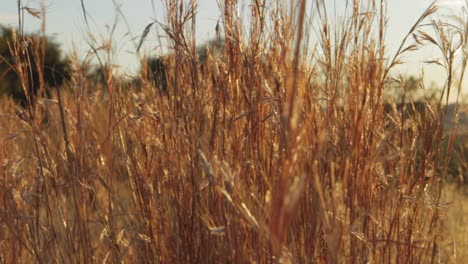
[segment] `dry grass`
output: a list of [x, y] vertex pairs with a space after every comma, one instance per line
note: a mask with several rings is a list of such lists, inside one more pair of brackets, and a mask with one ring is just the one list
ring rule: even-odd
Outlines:
[[[409, 32], [397, 54], [389, 61], [384, 39], [386, 14], [382, 3], [356, 0], [342, 20], [331, 18], [321, 1], [314, 1], [311, 17], [277, 1], [268, 4], [255, 0], [250, 7], [251, 20], [248, 27], [237, 17], [235, 1], [225, 1], [222, 9], [225, 43], [221, 58], [209, 55], [203, 71], [197, 63], [195, 40], [193, 35], [195, 7], [191, 2], [176, 6], [177, 1], [167, 1], [167, 20], [164, 26], [174, 52], [168, 63], [168, 95], [162, 95], [146, 81], [142, 88], [125, 88], [109, 69], [103, 91], [90, 87], [81, 63], [76, 59], [70, 88], [48, 100], [39, 98], [24, 111], [5, 98], [0, 105], [0, 163], [0, 258], [3, 262], [76, 263], [106, 262], [157, 263], [403, 263], [465, 262], [466, 258], [460, 249], [456, 256], [447, 242], [446, 226], [457, 219], [444, 220], [443, 181], [454, 136], [444, 134], [444, 100], [457, 90], [454, 51], [461, 47], [466, 52], [463, 28], [455, 29], [432, 19], [437, 7], [431, 5]], [[440, 63], [448, 70], [447, 83], [439, 102], [426, 102], [423, 111], [407, 116], [392, 103], [389, 111], [384, 97], [391, 70], [401, 62], [402, 55], [424, 45], [435, 45], [445, 54]], [[433, 32], [427, 33], [419, 26], [431, 22]], [[112, 56], [101, 56], [102, 63]]]
[[449, 203], [449, 207], [444, 216], [443, 231], [446, 235], [443, 242], [446, 246], [446, 250], [445, 254], [450, 257], [450, 263], [464, 263], [468, 259], [468, 255], [465, 249], [468, 248], [468, 199], [466, 195], [466, 188], [460, 192], [460, 188], [454, 185], [448, 185], [444, 194], [444, 199]]

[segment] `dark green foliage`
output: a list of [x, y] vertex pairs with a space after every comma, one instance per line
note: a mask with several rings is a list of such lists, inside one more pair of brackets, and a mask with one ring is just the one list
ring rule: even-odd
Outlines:
[[[40, 72], [42, 72], [42, 76], [44, 83], [42, 91], [47, 96], [49, 88], [55, 86], [61, 86], [65, 80], [69, 79], [69, 63], [67, 59], [63, 59], [59, 45], [50, 39], [46, 37], [45, 51], [43, 55], [41, 51], [41, 38], [36, 35], [25, 35], [22, 39], [20, 43], [27, 46], [17, 57], [12, 54], [11, 49], [14, 45], [13, 40], [13, 33], [11, 29], [0, 26], [0, 95], [10, 96], [23, 105], [26, 105], [27, 99], [24, 89], [28, 89], [31, 99], [38, 94], [40, 88]], [[22, 83], [18, 74], [16, 66], [20, 62], [27, 75], [25, 79], [27, 83]], [[40, 65], [41, 71], [39, 71], [37, 59], [40, 58]]]
[[167, 91], [168, 82], [167, 81], [167, 71], [166, 64], [163, 57], [155, 57], [157, 58], [152, 57], [154, 58], [149, 58], [147, 62], [147, 75], [148, 77], [159, 90], [163, 92]]

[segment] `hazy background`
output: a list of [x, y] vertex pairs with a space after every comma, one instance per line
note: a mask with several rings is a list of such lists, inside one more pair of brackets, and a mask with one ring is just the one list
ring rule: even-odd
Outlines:
[[[117, 28], [114, 36], [115, 54], [114, 63], [120, 65], [120, 72], [136, 73], [139, 66], [138, 56], [134, 53], [141, 34], [147, 25], [155, 20], [165, 23], [165, 10], [162, 3], [166, 0], [83, 0], [88, 13], [91, 31], [96, 39], [100, 42], [108, 37], [110, 28], [117, 20]], [[26, 6], [39, 9], [41, 1], [47, 6], [46, 27], [47, 34], [54, 37], [60, 43], [63, 50], [68, 53], [75, 47], [80, 54], [84, 54], [88, 47], [85, 40], [90, 40], [82, 12], [80, 0], [31, 0], [21, 2]], [[428, 0], [389, 0], [387, 4], [388, 13], [387, 50], [389, 55], [393, 55], [410, 28], [432, 1]], [[216, 0], [200, 0], [197, 16], [197, 40], [199, 44], [215, 36], [215, 26], [220, 17], [220, 9]], [[414, 74], [418, 75], [421, 68], [421, 62], [438, 55], [434, 49], [427, 49], [421, 52], [404, 57], [406, 64], [397, 69], [404, 75]], [[11, 0], [7, 1], [3, 0], [0, 4], [0, 24], [11, 26], [18, 26], [17, 9], [17, 1]], [[154, 27], [141, 51], [155, 55], [166, 52], [159, 46], [157, 32], [163, 32], [160, 28]], [[432, 66], [425, 67], [427, 83], [434, 82], [440, 85], [444, 83], [444, 74], [441, 69]], [[442, 0], [437, 3], [443, 7], [445, 14], [459, 14], [464, 0]], [[26, 14], [25, 29], [29, 32], [39, 31], [40, 26], [40, 20]], [[343, 11], [347, 0], [327, 0], [331, 9], [335, 7], [338, 15]], [[245, 6], [245, 10], [238, 10], [242, 14], [246, 14], [249, 1], [238, 1]]]

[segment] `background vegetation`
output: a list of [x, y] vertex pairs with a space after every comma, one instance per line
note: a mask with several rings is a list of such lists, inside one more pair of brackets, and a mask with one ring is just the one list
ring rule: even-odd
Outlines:
[[[8, 95], [24, 106], [27, 101], [26, 94], [36, 95], [39, 92], [45, 93], [51, 86], [61, 86], [65, 80], [69, 79], [69, 63], [62, 55], [59, 46], [49, 38], [38, 36], [40, 35], [22, 35], [18, 36], [12, 29], [0, 26], [0, 54], [1, 58], [0, 65], [0, 74], [1, 78], [0, 87], [0, 95]], [[27, 77], [22, 81], [21, 77]], [[24, 45], [20, 48], [18, 44]]]
[[[20, 30], [2, 59], [18, 77], [27, 102], [22, 108], [10, 98], [3, 98], [0, 107], [0, 256], [1, 262], [76, 263], [111, 262], [147, 263], [400, 263], [466, 263], [466, 203], [460, 202], [463, 196], [445, 185], [456, 137], [458, 105], [454, 105], [453, 115], [448, 115], [448, 96], [459, 93], [467, 60], [466, 13], [454, 20], [438, 21], [436, 4], [430, 5], [409, 31], [396, 54], [387, 54], [385, 38], [386, 21], [385, 2], [354, 0], [343, 17], [332, 17], [322, 1], [313, 1], [310, 14], [305, 12], [305, 0], [289, 5], [281, 1], [253, 1], [249, 8], [251, 15], [248, 23], [237, 16], [237, 1], [224, 1], [218, 34], [223, 41], [200, 51], [194, 34], [196, 6], [193, 1], [167, 1], [167, 20], [161, 23], [172, 51], [156, 64], [164, 67], [163, 76], [154, 73], [146, 58], [142, 59], [141, 78], [136, 82], [127, 82], [117, 76], [111, 63], [112, 45], [90, 46], [90, 56], [82, 59], [72, 54], [69, 61], [69, 77], [60, 89], [53, 89], [44, 94], [30, 91], [30, 79], [46, 79], [45, 63], [34, 62], [23, 55], [31, 52], [34, 58], [55, 57], [53, 49], [40, 49], [42, 41], [26, 44], [27, 38]], [[408, 95], [410, 84], [402, 78], [392, 77], [394, 67], [403, 63], [402, 56], [426, 45], [440, 50], [441, 58], [427, 63], [437, 63], [447, 74], [445, 85], [438, 95], [421, 99], [417, 106]], [[97, 74], [89, 74], [93, 58], [99, 61]], [[400, 89], [400, 96], [388, 97], [392, 89]], [[453, 118], [450, 129], [444, 125]], [[419, 89], [427, 90], [422, 82]]]

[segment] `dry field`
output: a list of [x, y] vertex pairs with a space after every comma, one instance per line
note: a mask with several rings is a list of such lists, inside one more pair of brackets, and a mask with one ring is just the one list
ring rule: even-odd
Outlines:
[[[456, 133], [443, 129], [447, 98], [461, 89], [462, 71], [455, 71], [454, 63], [464, 71], [468, 57], [467, 21], [465, 17], [448, 21], [437, 21], [437, 6], [429, 6], [409, 32], [396, 54], [388, 54], [385, 41], [386, 15], [383, 2], [354, 0], [345, 17], [334, 18], [320, 1], [312, 1], [312, 14], [306, 12], [302, 0], [293, 8], [282, 1], [252, 1], [249, 24], [238, 18], [236, 1], [223, 1], [219, 35], [224, 41], [222, 52], [208, 52], [204, 65], [197, 63], [196, 40], [192, 34], [196, 9], [189, 1], [167, 1], [167, 18], [164, 29], [173, 52], [167, 60], [167, 93], [160, 93], [151, 81], [143, 80], [140, 87], [125, 84], [109, 67], [103, 83], [96, 87], [87, 79], [85, 70], [91, 61], [74, 58], [71, 80], [61, 90], [51, 89], [51, 98], [35, 97], [24, 109], [5, 97], [0, 103], [0, 261], [4, 263], [375, 263], [467, 263], [467, 198], [444, 183]], [[392, 70], [415, 50], [428, 45], [441, 51], [440, 65], [448, 72], [444, 92], [435, 100], [424, 101], [424, 110], [404, 114], [395, 102], [387, 100], [389, 81], [406, 92], [406, 82], [392, 76]], [[112, 43], [107, 43], [95, 55], [101, 55], [103, 64], [112, 56]], [[28, 64], [19, 60], [14, 68], [23, 80], [27, 80]], [[22, 40], [20, 34], [11, 49], [20, 58]]]
[[451, 255], [451, 263], [465, 263], [468, 259], [468, 254], [466, 250], [468, 247], [468, 198], [466, 188], [460, 189], [453, 185], [448, 185], [444, 193], [443, 199], [449, 202], [449, 207], [444, 213], [444, 222], [442, 231], [445, 237], [444, 240], [447, 246], [447, 254]]

